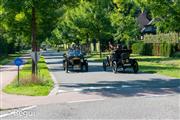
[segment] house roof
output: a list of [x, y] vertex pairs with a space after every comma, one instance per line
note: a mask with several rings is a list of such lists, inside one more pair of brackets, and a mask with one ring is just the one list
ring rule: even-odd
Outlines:
[[145, 27], [143, 26], [149, 25], [147, 24], [151, 21], [149, 20], [148, 20], [145, 12], [141, 13], [137, 18], [137, 22], [138, 22], [141, 29]]

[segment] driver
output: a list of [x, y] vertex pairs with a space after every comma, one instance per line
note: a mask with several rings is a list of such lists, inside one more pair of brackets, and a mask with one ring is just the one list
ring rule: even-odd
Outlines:
[[114, 56], [115, 60], [122, 58], [121, 57], [122, 49], [122, 45], [121, 44], [117, 44], [115, 49], [114, 50]]

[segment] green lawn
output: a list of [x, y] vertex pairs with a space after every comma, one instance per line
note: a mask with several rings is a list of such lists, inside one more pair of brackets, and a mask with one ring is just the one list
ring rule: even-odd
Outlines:
[[137, 59], [140, 66], [140, 70], [141, 72], [152, 73], [156, 73], [165, 75], [173, 77], [180, 78], [180, 58], [173, 58], [158, 56], [144, 56], [132, 55], [134, 56], [132, 57]]
[[43, 96], [48, 95], [51, 90], [53, 87], [53, 82], [48, 70], [48, 69], [43, 57], [41, 57], [39, 62], [38, 63], [39, 71], [38, 75], [38, 79], [34, 80], [32, 80], [31, 69], [31, 60], [28, 61], [27, 64], [25, 64], [23, 68], [20, 72], [20, 84], [18, 87], [17, 82], [17, 78], [10, 84], [6, 86], [3, 90], [5, 92], [11, 94], [27, 95], [30, 96]]
[[[137, 59], [139, 64], [139, 68], [140, 72], [151, 73], [156, 73], [164, 75], [173, 77], [180, 78], [180, 58], [173, 58], [158, 56], [143, 56], [135, 55], [131, 55], [132, 58], [136, 58]], [[88, 60], [92, 60], [102, 62], [108, 54], [107, 52], [105, 53], [103, 53], [103, 57], [101, 58], [100, 59], [99, 54], [95, 53], [88, 56]]]
[[95, 53], [92, 53], [88, 55], [87, 56], [88, 60], [96, 61], [100, 62], [101, 61], [102, 62], [106, 57], [106, 56], [110, 54], [109, 52], [104, 52], [102, 53], [102, 57], [100, 59], [100, 54], [97, 52], [93, 52]]

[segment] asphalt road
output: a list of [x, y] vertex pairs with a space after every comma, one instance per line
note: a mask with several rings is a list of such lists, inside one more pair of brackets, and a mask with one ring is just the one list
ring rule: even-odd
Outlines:
[[5, 119], [56, 119], [160, 119], [164, 120], [171, 119], [169, 120], [176, 119], [178, 120], [180, 118], [179, 113], [178, 101], [178, 96], [161, 96], [157, 97], [133, 97], [113, 98], [104, 100], [84, 102], [71, 103], [61, 104], [54, 104], [44, 105], [38, 106], [30, 110], [24, 111], [20, 111], [15, 114], [12, 115], [4, 118]]
[[46, 61], [50, 70], [53, 74], [59, 84], [59, 93], [66, 92], [80, 92], [83, 94], [91, 93], [95, 92], [96, 94], [101, 95], [106, 97], [110, 97], [129, 96], [129, 97], [134, 96], [141, 96], [149, 94], [155, 95], [170, 94], [175, 94], [180, 92], [179, 85], [180, 87], [180, 79], [177, 79], [169, 77], [156, 74], [152, 74], [142, 73], [134, 74], [130, 69], [125, 73], [119, 72], [121, 73], [114, 74], [110, 68], [105, 72], [102, 67], [102, 63], [99, 62], [89, 61], [89, 71], [87, 72], [70, 71], [69, 73], [65, 73], [65, 72], [62, 67], [62, 58], [63, 60], [62, 54], [64, 53], [56, 53], [52, 51], [49, 51], [49, 52], [45, 54]]
[[[82, 72], [74, 71], [67, 73], [62, 69], [62, 53], [57, 53], [53, 51], [48, 51], [44, 55], [49, 68], [53, 75], [56, 79], [59, 85], [58, 95], [66, 93], [73, 93], [78, 92], [82, 94], [88, 95], [93, 94], [100, 97], [92, 97], [92, 99], [85, 99], [81, 101], [70, 101], [66, 103], [53, 104], [43, 105], [39, 105], [33, 108], [26, 111], [21, 111], [3, 118], [6, 119], [24, 119], [22, 118], [31, 119], [180, 119], [180, 79], [177, 79], [155, 74], [138, 73], [138, 74], [131, 73], [130, 71], [126, 73], [119, 73], [115, 74], [110, 71], [104, 72], [102, 68], [102, 63], [92, 62], [94, 61], [89, 61], [89, 72]], [[7, 113], [6, 110], [2, 112]]]

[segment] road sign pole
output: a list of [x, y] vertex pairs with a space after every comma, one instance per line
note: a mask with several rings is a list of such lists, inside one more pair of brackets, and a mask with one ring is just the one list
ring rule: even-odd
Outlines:
[[19, 68], [20, 69], [19, 67], [23, 64], [23, 60], [20, 58], [16, 58], [14, 62], [15, 64], [18, 68], [18, 80], [17, 78], [18, 85], [19, 87], [20, 81], [19, 80], [20, 76], [19, 72], [20, 72]]
[[18, 68], [18, 87], [19, 85], [19, 80], [20, 76], [19, 71], [19, 65]]

